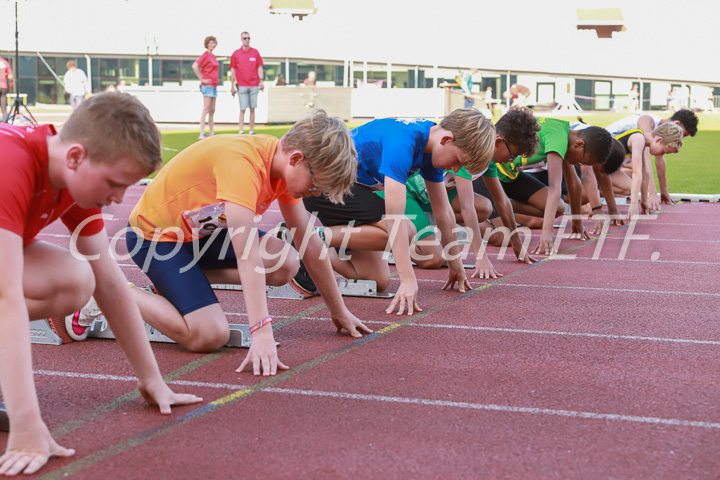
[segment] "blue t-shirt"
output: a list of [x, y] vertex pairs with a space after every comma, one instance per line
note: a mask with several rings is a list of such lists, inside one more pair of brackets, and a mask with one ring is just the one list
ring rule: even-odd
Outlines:
[[383, 190], [385, 175], [405, 185], [409, 176], [419, 171], [425, 180], [438, 183], [443, 181], [443, 170], [432, 166], [432, 155], [424, 153], [428, 140], [431, 127], [435, 125], [431, 120], [420, 120], [378, 119], [351, 130], [358, 156], [357, 183], [367, 186], [374, 190]]

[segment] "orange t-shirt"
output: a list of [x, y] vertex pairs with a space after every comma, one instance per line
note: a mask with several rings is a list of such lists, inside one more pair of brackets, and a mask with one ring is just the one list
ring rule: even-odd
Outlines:
[[299, 203], [300, 199], [293, 198], [288, 191], [284, 180], [271, 178], [270, 171], [272, 160], [279, 143], [278, 138], [268, 135], [218, 135], [196, 143], [181, 152], [164, 166], [148, 187], [130, 215], [129, 224], [147, 240], [170, 241], [188, 241], [211, 234], [214, 229], [226, 227], [224, 202], [232, 202], [252, 210], [257, 215], [263, 214], [274, 200], [290, 205]]

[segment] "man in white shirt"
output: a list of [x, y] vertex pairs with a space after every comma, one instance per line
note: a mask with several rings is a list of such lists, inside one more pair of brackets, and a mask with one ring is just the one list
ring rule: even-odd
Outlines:
[[65, 74], [63, 81], [65, 90], [70, 96], [72, 110], [74, 110], [84, 101], [86, 94], [90, 92], [90, 88], [85, 72], [77, 68], [75, 62], [71, 60], [67, 62], [66, 66], [68, 70]]

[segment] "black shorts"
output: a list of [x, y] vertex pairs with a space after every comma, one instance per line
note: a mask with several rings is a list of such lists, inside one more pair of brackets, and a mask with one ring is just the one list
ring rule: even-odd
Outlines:
[[527, 204], [530, 197], [543, 188], [548, 187], [539, 180], [530, 174], [520, 171], [515, 180], [511, 182], [505, 182], [501, 181], [502, 186], [506, 194], [509, 198]]
[[474, 193], [475, 193], [484, 197], [490, 200], [492, 207], [492, 212], [489, 219], [493, 219], [499, 217], [499, 214], [496, 208], [494, 200], [485, 183], [483, 177], [479, 177], [472, 181]]
[[316, 214], [323, 225], [329, 227], [341, 225], [347, 225], [354, 219], [356, 226], [381, 222], [385, 213], [385, 200], [367, 187], [355, 183], [351, 190], [351, 195], [344, 197], [344, 204], [334, 204], [324, 196], [303, 198], [304, 206], [308, 212]]
[[[549, 185], [549, 179], [547, 170], [542, 170], [537, 172], [525, 172], [539, 180], [548, 187]], [[561, 191], [562, 195], [568, 195], [567, 185], [563, 174], [561, 186]], [[576, 172], [578, 176], [582, 182], [582, 176], [581, 171], [579, 166], [574, 166]]]

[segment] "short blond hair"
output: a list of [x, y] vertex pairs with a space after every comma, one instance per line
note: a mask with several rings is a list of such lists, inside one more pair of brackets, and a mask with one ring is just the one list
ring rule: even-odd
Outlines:
[[303, 153], [309, 169], [312, 173], [314, 187], [324, 192], [327, 197], [334, 203], [343, 203], [343, 197], [349, 193], [357, 175], [357, 153], [348, 128], [341, 119], [328, 116], [324, 110], [316, 109], [295, 123], [291, 129], [281, 138], [281, 146], [285, 152], [299, 150]]
[[495, 129], [489, 119], [476, 109], [469, 108], [467, 109], [458, 109], [452, 112], [441, 121], [440, 126], [453, 134], [454, 144], [468, 157], [464, 165], [466, 170], [471, 174], [479, 174], [487, 169], [491, 161], [494, 152], [495, 136]]
[[66, 121], [59, 133], [61, 140], [66, 143], [75, 142], [82, 144], [87, 150], [91, 161], [111, 164], [121, 158], [131, 157], [147, 174], [154, 172], [162, 165], [161, 145], [161, 135], [148, 110], [137, 98], [129, 94], [120, 92], [108, 92], [94, 95], [79, 106]]
[[673, 122], [665, 122], [654, 129], [651, 134], [654, 137], [662, 137], [661, 145], [663, 145], [680, 150], [683, 144], [683, 131], [680, 126]]

